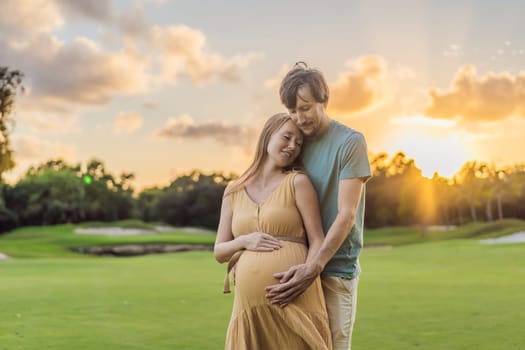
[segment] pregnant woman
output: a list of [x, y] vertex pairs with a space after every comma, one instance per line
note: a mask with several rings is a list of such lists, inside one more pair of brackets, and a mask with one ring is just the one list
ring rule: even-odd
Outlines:
[[[321, 223], [317, 196], [308, 176], [293, 170], [298, 167], [303, 135], [287, 113], [281, 113], [273, 116], [266, 122], [258, 141], [255, 157], [252, 163], [239, 179], [229, 185], [224, 194], [218, 231], [214, 251], [217, 262], [228, 262], [228, 271], [234, 268], [235, 294], [232, 314], [226, 337], [225, 349], [265, 350], [270, 349], [331, 349], [331, 339], [325, 303], [319, 278], [301, 295], [284, 307], [271, 304], [265, 294], [265, 287], [277, 283], [273, 274], [305, 262], [316, 254], [324, 238]], [[229, 292], [229, 280], [228, 275], [225, 284], [225, 292]]]

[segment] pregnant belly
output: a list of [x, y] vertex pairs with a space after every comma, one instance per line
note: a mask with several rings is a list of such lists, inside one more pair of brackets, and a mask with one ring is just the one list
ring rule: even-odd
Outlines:
[[306, 259], [307, 250], [305, 245], [291, 242], [283, 242], [283, 247], [278, 250], [271, 252], [262, 252], [244, 251], [236, 266], [235, 279], [235, 291], [236, 299], [240, 298], [249, 303], [266, 303], [265, 292], [265, 287], [279, 282], [273, 276], [274, 273], [281, 272], [288, 270], [291, 266], [304, 263]]

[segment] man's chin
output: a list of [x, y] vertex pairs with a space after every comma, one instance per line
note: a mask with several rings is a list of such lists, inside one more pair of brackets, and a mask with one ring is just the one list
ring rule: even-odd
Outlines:
[[304, 128], [306, 129], [301, 129], [301, 132], [302, 130], [304, 136], [307, 137], [311, 137], [315, 136], [315, 129], [311, 128]]

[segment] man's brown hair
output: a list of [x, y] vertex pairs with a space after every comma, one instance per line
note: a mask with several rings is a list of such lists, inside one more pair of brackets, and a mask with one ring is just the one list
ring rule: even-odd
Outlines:
[[281, 83], [279, 91], [281, 101], [286, 108], [293, 109], [297, 106], [297, 94], [299, 89], [305, 85], [309, 87], [312, 95], [317, 102], [327, 104], [329, 99], [329, 89], [322, 73], [317, 69], [308, 67], [306, 63], [302, 61], [296, 63], [292, 69], [285, 76]]

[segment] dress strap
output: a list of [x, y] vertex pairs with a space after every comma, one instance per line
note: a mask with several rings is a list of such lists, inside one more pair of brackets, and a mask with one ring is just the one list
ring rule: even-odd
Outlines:
[[[229, 275], [232, 270], [240, 258], [244, 250], [240, 250], [235, 252], [232, 256], [228, 262], [226, 275], [224, 281], [224, 286], [223, 293], [230, 293], [230, 280]], [[276, 238], [283, 241], [287, 241], [306, 245], [307, 243], [304, 237], [280, 236], [273, 236]], [[233, 272], [233, 282], [235, 286], [235, 275]]]
[[286, 180], [287, 182], [287, 190], [288, 194], [287, 195], [292, 197], [289, 197], [289, 200], [295, 201], [295, 188], [294, 181], [296, 176], [299, 172], [295, 170], [293, 170], [286, 176], [288, 176]]

